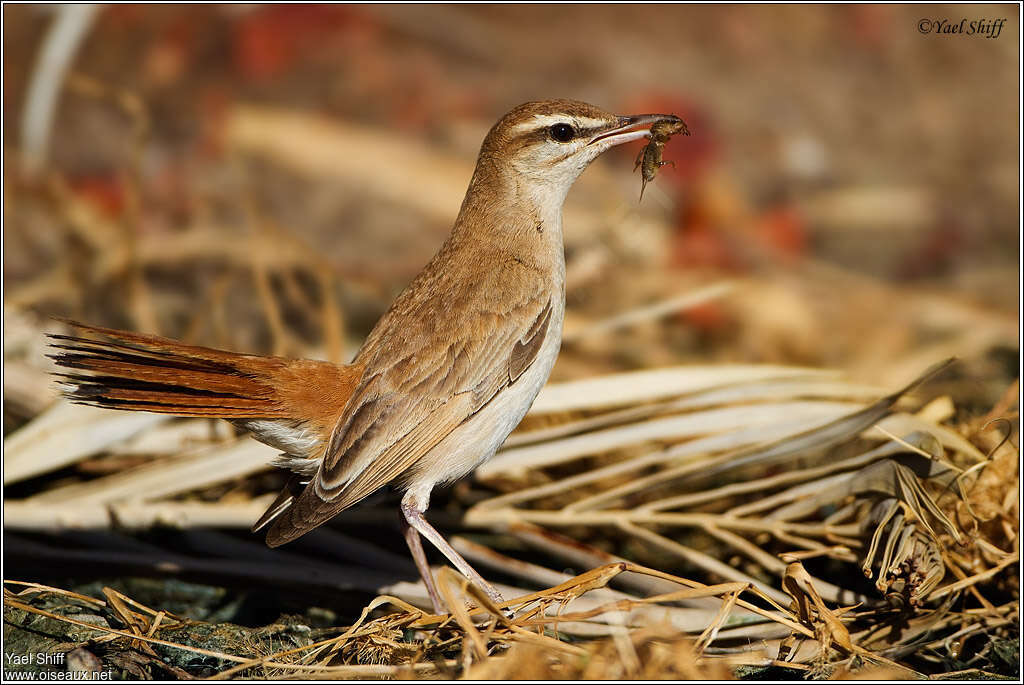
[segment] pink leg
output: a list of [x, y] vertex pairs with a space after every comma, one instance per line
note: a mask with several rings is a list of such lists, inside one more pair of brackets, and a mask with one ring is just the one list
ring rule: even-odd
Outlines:
[[485, 581], [475, 569], [455, 550], [444, 539], [423, 517], [425, 507], [417, 505], [410, 492], [402, 499], [401, 510], [409, 526], [422, 535], [429, 541], [465, 576], [482, 589], [495, 604], [500, 604], [504, 602], [503, 598], [494, 587]]
[[401, 519], [402, 531], [415, 563], [423, 580], [436, 613], [443, 614], [445, 610], [441, 601], [427, 560], [421, 542], [419, 532], [409, 524], [403, 512]]

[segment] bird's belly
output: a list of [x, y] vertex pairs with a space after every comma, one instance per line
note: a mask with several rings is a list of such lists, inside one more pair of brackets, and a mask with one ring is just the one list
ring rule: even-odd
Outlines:
[[493, 455], [526, 414], [540, 390], [547, 380], [559, 352], [561, 337], [561, 317], [559, 316], [553, 323], [533, 364], [512, 384], [505, 388], [472, 417], [453, 431], [417, 463], [403, 480], [407, 489], [429, 491], [435, 484], [451, 482], [465, 476]]

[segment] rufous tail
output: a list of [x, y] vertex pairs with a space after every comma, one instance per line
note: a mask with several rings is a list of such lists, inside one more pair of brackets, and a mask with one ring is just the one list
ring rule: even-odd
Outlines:
[[51, 345], [58, 352], [51, 356], [59, 366], [72, 371], [59, 374], [66, 385], [65, 394], [72, 402], [114, 409], [147, 411], [185, 416], [222, 418], [232, 420], [279, 420], [298, 421], [310, 426], [327, 438], [360, 377], [361, 367], [330, 364], [326, 362], [244, 354], [190, 345], [166, 338], [92, 326], [66, 321], [81, 332], [103, 336], [99, 340], [73, 335], [50, 335]]

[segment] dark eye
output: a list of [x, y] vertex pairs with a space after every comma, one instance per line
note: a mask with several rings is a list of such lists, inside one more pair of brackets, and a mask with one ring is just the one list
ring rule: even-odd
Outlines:
[[570, 142], [575, 136], [575, 129], [571, 125], [564, 123], [558, 123], [551, 126], [549, 130], [550, 137], [557, 142], [564, 143]]

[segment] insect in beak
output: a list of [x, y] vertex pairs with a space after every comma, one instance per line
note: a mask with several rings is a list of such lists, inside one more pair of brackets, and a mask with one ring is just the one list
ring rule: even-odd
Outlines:
[[601, 142], [609, 147], [650, 136], [652, 124], [663, 121], [683, 124], [682, 120], [674, 115], [664, 114], [646, 114], [624, 117], [619, 117], [617, 125], [610, 129], [599, 133], [588, 142], [589, 145]]

